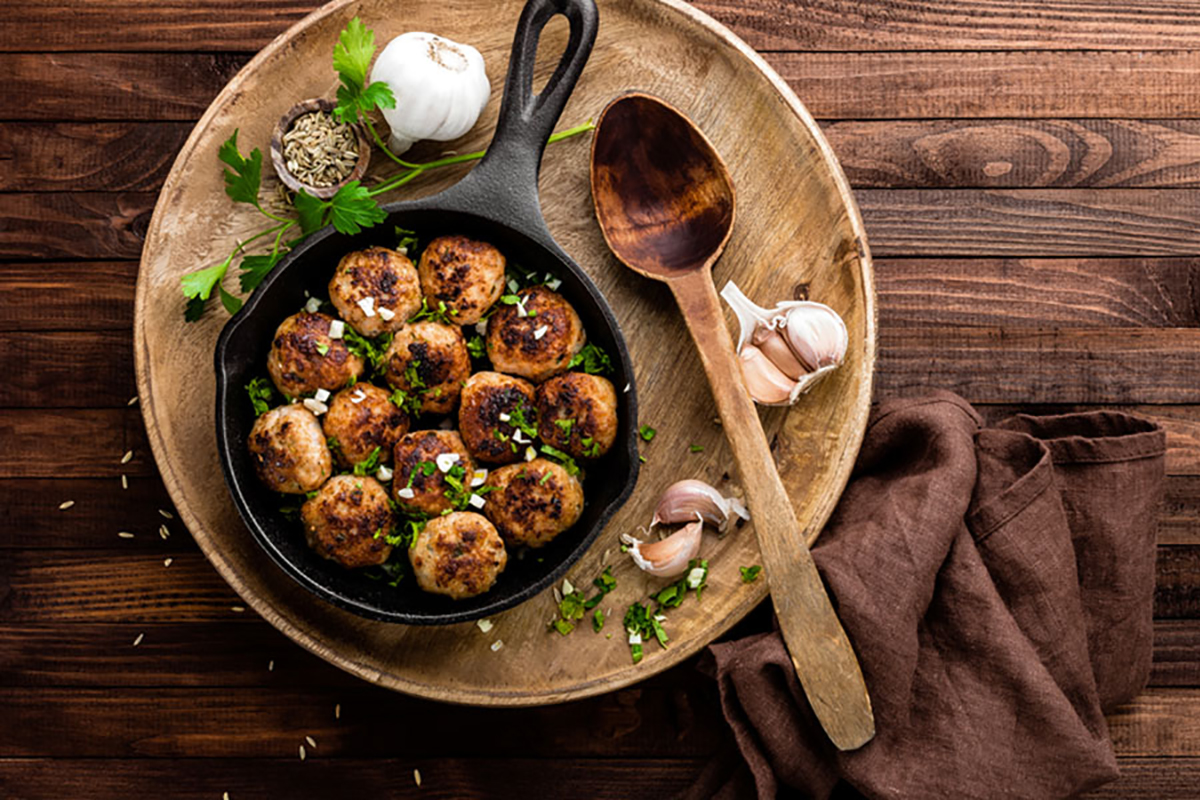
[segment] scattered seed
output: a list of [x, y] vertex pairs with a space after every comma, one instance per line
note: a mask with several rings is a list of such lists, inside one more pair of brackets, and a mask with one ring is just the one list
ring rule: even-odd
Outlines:
[[129, 401], [127, 402], [127, 406], [133, 406], [137, 404], [139, 400], [138, 396], [134, 395], [136, 396], [131, 397]]
[[118, 537], [125, 539], [130, 539], [134, 538], [134, 534], [130, 532], [126, 532], [118, 532]]
[[502, 648], [503, 644], [502, 640], [497, 639], [491, 646], [491, 651], [495, 652]]
[[164, 567], [169, 567], [173, 561], [173, 560], [174, 559], [169, 557], [164, 560]]
[[239, 605], [231, 606], [231, 610], [236, 613], [241, 613], [245, 611], [245, 607]]
[[120, 463], [125, 464], [131, 461], [134, 454], [134, 450], [128, 450], [122, 457]]
[[71, 500], [62, 502], [59, 506], [59, 510], [66, 510], [70, 508], [75, 505], [75, 501]]
[[128, 490], [128, 479], [126, 475], [122, 473], [121, 477], [121, 481], [122, 489]]
[[336, 121], [329, 113], [315, 111], [298, 117], [282, 138], [284, 157], [288, 171], [297, 178], [307, 184], [320, 187], [332, 186], [344, 180], [353, 170], [359, 158], [357, 139], [349, 125]]
[[299, 745], [299, 757], [301, 761], [304, 761], [306, 757], [306, 751], [304, 745]]
[[230, 800], [230, 797], [228, 792], [224, 792], [223, 795], [223, 800]]
[[159, 509], [158, 512], [163, 518], [170, 520], [174, 519], [174, 515], [170, 512], [164, 509]]
[[310, 736], [306, 736], [305, 739], [308, 745], [313, 748], [317, 747], [315, 740]]
[[413, 774], [415, 783], [419, 788], [422, 782], [421, 775], [419, 769], [414, 769]]
[[169, 538], [170, 534], [169, 530], [165, 524], [161, 525], [158, 531], [160, 536], [163, 540], [167, 540]]
[[336, 704], [335, 707], [335, 719], [340, 719], [341, 708], [340, 704]]
[[605, 550], [602, 556], [601, 566], [607, 565], [609, 557], [611, 553], [611, 548]]
[[144, 633], [139, 633], [133, 642], [133, 646], [135, 647], [139, 646], [142, 641], [144, 637]]
[[275, 663], [274, 660], [270, 660], [268, 666], [268, 671], [273, 671]]

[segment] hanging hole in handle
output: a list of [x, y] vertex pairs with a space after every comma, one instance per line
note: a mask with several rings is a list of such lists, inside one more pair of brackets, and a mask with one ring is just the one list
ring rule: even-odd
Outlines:
[[570, 33], [570, 25], [567, 17], [562, 14], [557, 14], [546, 22], [539, 36], [536, 59], [533, 72], [532, 91], [534, 96], [540, 95], [559, 63], [566, 49]]

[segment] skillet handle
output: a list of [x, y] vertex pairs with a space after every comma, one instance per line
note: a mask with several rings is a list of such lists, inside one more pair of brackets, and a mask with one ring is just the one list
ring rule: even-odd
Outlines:
[[[538, 178], [543, 151], [591, 52], [598, 31], [598, 13], [594, 0], [529, 0], [523, 9], [515, 34], [496, 131], [486, 156], [463, 180], [436, 198], [437, 207], [458, 209], [494, 217], [498, 214], [513, 228], [534, 228], [529, 233], [546, 233], [538, 198]], [[566, 15], [570, 28], [569, 39], [558, 65], [540, 94], [534, 95], [532, 89], [539, 37], [548, 21], [558, 14]]]

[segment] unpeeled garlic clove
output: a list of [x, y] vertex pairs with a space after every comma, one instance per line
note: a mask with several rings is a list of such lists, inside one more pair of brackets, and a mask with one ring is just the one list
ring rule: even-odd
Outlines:
[[687, 479], [675, 483], [666, 490], [659, 501], [651, 525], [682, 523], [694, 519], [699, 515], [700, 519], [724, 532], [728, 528], [732, 515], [748, 520], [750, 515], [742, 502], [735, 497], [725, 497], [715, 488], [701, 480]]
[[702, 518], [695, 521], [676, 531], [662, 540], [653, 542], [644, 542], [628, 534], [623, 534], [621, 539], [628, 547], [630, 556], [638, 567], [649, 574], [668, 578], [677, 577], [687, 571], [690, 560], [695, 558], [699, 552], [703, 525]]
[[785, 336], [781, 333], [779, 328], [767, 326], [759, 323], [756, 327], [750, 341], [755, 346], [782, 372], [790, 379], [796, 380], [806, 373], [810, 371], [797, 357]]
[[744, 382], [751, 397], [757, 402], [770, 405], [786, 403], [790, 399], [797, 384], [772, 363], [760, 349], [752, 344], [747, 344], [740, 350], [739, 357], [742, 367]]
[[784, 331], [787, 343], [810, 372], [826, 367], [839, 365], [844, 359], [848, 346], [848, 333], [844, 322], [834, 310], [820, 303], [806, 301], [787, 310]]

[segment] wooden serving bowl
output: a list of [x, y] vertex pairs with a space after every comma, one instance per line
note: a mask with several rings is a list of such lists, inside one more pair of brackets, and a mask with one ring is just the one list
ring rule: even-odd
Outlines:
[[330, 186], [319, 187], [306, 183], [295, 176], [288, 170], [283, 152], [283, 137], [299, 117], [316, 111], [331, 113], [336, 104], [324, 98], [313, 98], [298, 103], [281, 117], [273, 132], [270, 143], [270, 154], [273, 167], [280, 180], [295, 193], [303, 190], [320, 199], [328, 199], [334, 196], [339, 189], [349, 182], [362, 179], [368, 169], [371, 158], [371, 143], [362, 126], [357, 124], [351, 125], [356, 137], [359, 155], [357, 162], [351, 172], [341, 181]]

